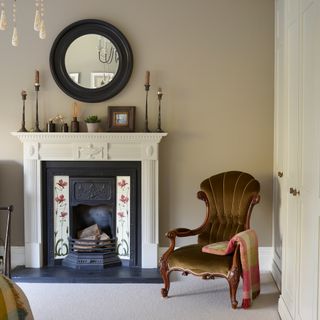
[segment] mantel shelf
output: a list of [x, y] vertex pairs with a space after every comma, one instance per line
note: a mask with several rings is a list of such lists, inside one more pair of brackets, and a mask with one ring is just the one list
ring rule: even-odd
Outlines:
[[64, 143], [80, 141], [85, 142], [95, 141], [104, 142], [115, 142], [122, 143], [120, 142], [131, 143], [159, 143], [163, 137], [167, 136], [167, 133], [149, 132], [99, 132], [95, 133], [81, 132], [77, 133], [67, 132], [54, 132], [50, 133], [46, 132], [11, 132], [12, 135], [20, 139], [21, 142], [39, 142]]

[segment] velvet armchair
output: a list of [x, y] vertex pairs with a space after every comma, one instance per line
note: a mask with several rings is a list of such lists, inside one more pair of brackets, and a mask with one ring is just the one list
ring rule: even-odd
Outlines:
[[[228, 241], [235, 235], [250, 228], [250, 220], [252, 209], [259, 201], [260, 183], [249, 174], [238, 171], [229, 171], [212, 176], [201, 183], [197, 197], [205, 202], [206, 210], [206, 216], [203, 224], [199, 227], [192, 230], [184, 228], [180, 228], [170, 231], [166, 235], [170, 241], [170, 247], [162, 256], [160, 260], [160, 270], [164, 282], [164, 286], [161, 291], [163, 297], [167, 297], [170, 286], [170, 273], [173, 271], [179, 271], [186, 275], [190, 274], [201, 277], [204, 279], [213, 279], [217, 277], [225, 278], [229, 283], [231, 303], [232, 307], [236, 308], [238, 303], [236, 299], [236, 294], [242, 270], [240, 260], [239, 245], [235, 245], [233, 253], [221, 256], [202, 252], [203, 246], [212, 243], [223, 241]], [[195, 236], [199, 236], [196, 244], [189, 245], [175, 248], [176, 238], [181, 237]]]

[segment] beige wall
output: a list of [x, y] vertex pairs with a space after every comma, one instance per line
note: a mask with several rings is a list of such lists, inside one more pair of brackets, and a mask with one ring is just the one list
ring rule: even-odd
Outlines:
[[204, 205], [195, 197], [199, 184], [206, 177], [225, 170], [242, 170], [250, 172], [262, 183], [262, 200], [253, 215], [252, 224], [257, 230], [262, 246], [271, 246], [273, 117], [273, 0], [119, 0], [115, 1], [95, 0], [88, 1], [70, 0], [46, 1], [47, 40], [41, 42], [32, 28], [33, 3], [18, 2], [17, 15], [20, 44], [18, 48], [13, 48], [10, 43], [11, 31], [0, 32], [0, 89], [0, 146], [0, 203], [13, 203], [16, 207], [13, 220], [13, 245], [23, 245], [22, 146], [9, 132], [19, 129], [21, 121], [21, 106], [20, 91], [25, 88], [29, 93], [27, 103], [27, 128], [33, 124], [34, 104], [33, 81], [35, 68], [40, 70], [40, 115], [42, 127], [51, 116], [61, 113], [70, 120], [72, 99], [60, 91], [51, 76], [48, 61], [50, 49], [56, 35], [67, 25], [77, 20], [88, 18], [102, 19], [115, 25], [125, 34], [132, 46], [134, 57], [134, 70], [128, 85], [120, 94], [105, 103], [93, 104], [81, 104], [82, 117], [95, 112], [105, 119], [108, 105], [137, 105], [137, 129], [142, 130], [144, 115], [144, 73], [148, 68], [151, 72], [150, 111], [150, 128], [156, 128], [156, 92], [158, 86], [162, 86], [164, 92], [163, 103], [163, 127], [169, 134], [161, 144], [160, 179], [160, 244], [167, 245], [164, 234], [169, 229], [182, 226], [195, 228], [202, 222], [204, 215]]

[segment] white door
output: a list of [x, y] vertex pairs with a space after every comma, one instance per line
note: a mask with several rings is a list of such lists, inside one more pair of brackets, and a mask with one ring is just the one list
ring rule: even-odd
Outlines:
[[302, 109], [301, 120], [301, 193], [300, 197], [301, 203], [299, 222], [300, 228], [300, 253], [299, 278], [298, 282], [299, 292], [297, 302], [297, 311], [298, 319], [309, 320], [317, 318], [317, 287], [318, 253], [319, 255], [318, 246], [319, 240], [318, 235], [320, 208], [320, 198], [319, 181], [320, 177], [319, 166], [319, 151], [320, 137], [319, 133], [320, 125], [320, 71], [319, 67], [320, 55], [320, 31], [319, 27], [320, 15], [320, 8], [318, 0], [303, 0], [300, 8], [301, 36], [301, 74], [300, 78], [301, 84], [300, 97], [301, 111]]
[[286, 193], [284, 199], [287, 205], [285, 213], [285, 229], [283, 243], [282, 288], [279, 310], [284, 319], [309, 320], [320, 319], [318, 309], [319, 299], [318, 295], [319, 281], [319, 262], [320, 190], [320, 53], [320, 0], [285, 0], [285, 68], [286, 100], [284, 104], [287, 108], [287, 158], [285, 167]]
[[299, 108], [299, 61], [300, 57], [299, 52], [299, 4], [298, 0], [286, 0], [286, 46], [287, 50], [286, 59], [286, 106], [288, 111], [287, 136], [287, 165], [286, 169], [287, 177], [285, 177], [287, 182], [285, 194], [283, 199], [287, 204], [287, 210], [285, 218], [285, 232], [283, 254], [282, 298], [292, 319], [295, 319], [295, 307], [297, 287], [298, 260], [299, 232], [298, 220], [299, 204], [299, 198], [295, 193], [299, 187]]
[[279, 288], [281, 287], [281, 272], [282, 250], [282, 236], [284, 232], [283, 229], [285, 225], [284, 219], [286, 215], [286, 202], [283, 200], [286, 193], [286, 183], [287, 172], [285, 172], [285, 159], [287, 152], [286, 144], [287, 138], [287, 116], [286, 93], [285, 78], [286, 74], [285, 61], [285, 4], [284, 0], [276, 0], [275, 35], [276, 46], [275, 57], [275, 104], [274, 125], [275, 129], [274, 144], [274, 169], [273, 192], [273, 245], [274, 251], [272, 272]]

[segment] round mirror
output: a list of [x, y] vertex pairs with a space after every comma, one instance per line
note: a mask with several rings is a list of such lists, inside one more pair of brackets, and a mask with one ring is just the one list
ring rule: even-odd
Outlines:
[[112, 25], [100, 20], [82, 20], [72, 24], [63, 30], [55, 40], [50, 53], [50, 66], [52, 74], [58, 86], [68, 95], [78, 100], [86, 102], [99, 102], [104, 101], [118, 94], [126, 85], [131, 75], [133, 64], [133, 58], [131, 49], [129, 43], [121, 32]]

